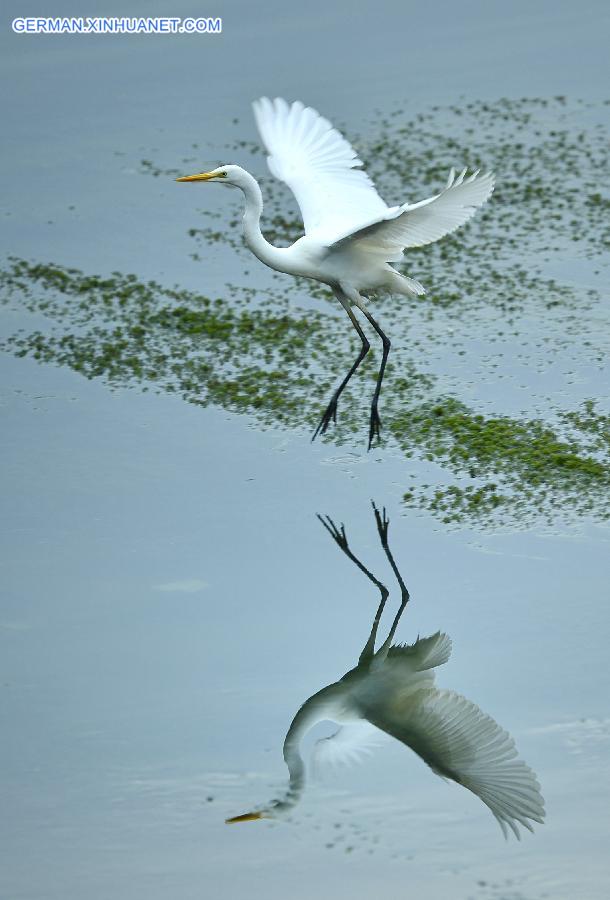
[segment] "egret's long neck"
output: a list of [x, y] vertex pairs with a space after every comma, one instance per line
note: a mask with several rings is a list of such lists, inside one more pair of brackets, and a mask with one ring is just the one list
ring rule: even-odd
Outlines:
[[260, 227], [260, 219], [263, 208], [262, 194], [259, 186], [255, 179], [248, 173], [244, 171], [240, 186], [245, 196], [245, 210], [243, 220], [243, 226], [245, 241], [250, 250], [264, 263], [272, 268], [276, 268], [278, 261], [278, 254], [282, 255], [280, 249], [273, 246], [263, 236]]

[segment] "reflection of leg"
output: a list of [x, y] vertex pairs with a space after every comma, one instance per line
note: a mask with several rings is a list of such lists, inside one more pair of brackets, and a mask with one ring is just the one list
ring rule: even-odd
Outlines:
[[371, 314], [363, 306], [362, 310], [364, 314], [381, 338], [383, 345], [383, 354], [372, 402], [371, 407], [368, 450], [370, 450], [375, 436], [379, 441], [381, 424], [378, 412], [378, 402], [382, 383], [384, 376], [387, 359], [389, 354], [391, 345], [390, 341]]
[[340, 301], [347, 313], [362, 342], [362, 346], [358, 357], [341, 383], [334, 393], [312, 437], [312, 442], [320, 434], [325, 433], [331, 421], [336, 423], [337, 403], [339, 397], [348, 383], [352, 376], [356, 371], [370, 349], [370, 344], [364, 333], [353, 312], [347, 299], [342, 291], [336, 290], [335, 294]]
[[382, 613], [389, 595], [389, 591], [375, 576], [354, 554], [348, 544], [344, 524], [338, 527], [329, 516], [324, 517], [318, 514], [317, 517], [336, 543], [345, 554], [366, 576], [380, 591], [381, 599], [375, 615], [370, 635], [361, 653], [359, 662], [363, 662], [372, 657], [378, 628]]
[[390, 630], [389, 634], [380, 651], [388, 649], [396, 631], [399, 621], [410, 598], [409, 592], [399, 571], [388, 543], [388, 534], [389, 520], [384, 506], [381, 514], [373, 501], [372, 502], [377, 527], [382, 547], [390, 564], [399, 585], [401, 592], [401, 603]]

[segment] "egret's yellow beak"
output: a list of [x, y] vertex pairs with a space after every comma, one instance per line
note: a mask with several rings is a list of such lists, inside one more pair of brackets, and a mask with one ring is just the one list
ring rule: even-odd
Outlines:
[[176, 179], [177, 182], [192, 182], [205, 181], [213, 179], [219, 177], [218, 173], [208, 172], [209, 173], [204, 173], [185, 176], [177, 178]]
[[229, 818], [225, 820], [225, 824], [231, 824], [241, 822], [252, 821], [260, 819], [264, 817], [263, 813], [259, 812], [250, 812], [244, 814]]

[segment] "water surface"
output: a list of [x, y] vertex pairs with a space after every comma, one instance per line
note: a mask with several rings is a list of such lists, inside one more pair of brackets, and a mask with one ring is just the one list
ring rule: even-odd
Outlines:
[[[9, 898], [232, 898], [243, 893], [308, 898], [314, 891], [344, 897], [391, 896], [509, 898], [605, 897], [610, 723], [607, 710], [608, 540], [600, 491], [588, 512], [563, 487], [539, 513], [534, 499], [514, 515], [447, 523], [429, 505], [409, 506], [404, 493], [442, 478], [437, 464], [390, 444], [365, 454], [365, 378], [354, 391], [356, 431], [344, 425], [342, 443], [309, 444], [309, 425], [271, 425], [255, 410], [188, 403], [155, 380], [84, 378], [67, 365], [3, 355], [3, 598], [1, 610], [3, 855], [0, 894]], [[374, 24], [341, 5], [310, 4], [305, 11], [231, 3], [205, 13], [224, 15], [222, 38], [41, 38], [3, 34], [2, 68], [12, 84], [3, 111], [6, 152], [2, 170], [6, 254], [108, 277], [114, 271], [217, 298], [230, 310], [253, 287], [252, 308], [264, 307], [264, 289], [278, 290], [299, 321], [307, 308], [340, 330], [341, 317], [327, 300], [270, 275], [224, 241], [188, 235], [190, 227], [231, 233], [227, 191], [190, 192], [164, 172], [220, 159], [227, 144], [256, 138], [248, 103], [263, 92], [303, 98], [372, 148], [384, 116], [426, 116], [425, 127], [492, 155], [496, 125], [467, 134], [448, 107], [488, 102], [494, 122], [500, 98], [546, 100], [520, 132], [537, 146], [534, 130], [582, 129], [593, 160], [581, 179], [589, 186], [607, 119], [606, 5], [592, 3], [586, 16], [567, 3], [491, 10], [487, 4], [437, 4], [418, 10], [375, 5]], [[264, 802], [286, 783], [280, 745], [294, 711], [308, 696], [352, 667], [369, 627], [377, 597], [322, 532], [316, 511], [344, 520], [353, 544], [372, 566], [385, 570], [368, 504], [372, 496], [389, 508], [393, 539], [412, 597], [398, 636], [405, 641], [441, 628], [453, 637], [453, 655], [438, 681], [476, 701], [514, 735], [521, 754], [538, 773], [547, 804], [547, 824], [507, 845], [486, 808], [467, 792], [443, 783], [397, 743], [309, 788], [290, 821], [225, 827], [224, 818]], [[532, 288], [496, 303], [486, 280], [452, 308], [445, 301], [465, 262], [457, 251], [446, 259], [423, 256], [432, 305], [406, 314], [388, 302], [377, 309], [399, 335], [395, 352], [433, 380], [435, 395], [454, 395], [474, 412], [560, 427], [560, 416], [592, 398], [606, 414], [607, 252], [590, 209], [578, 242], [559, 226], [525, 235], [513, 259], [552, 293], [550, 306]], [[45, 292], [33, 283], [34, 305], [13, 291], [2, 311], [2, 336], [78, 332], [78, 322], [44, 313]], [[474, 235], [518, 234], [494, 200], [463, 245], [482, 272]], [[337, 358], [315, 362], [319, 410], [348, 349], [337, 337]], [[243, 148], [234, 159], [264, 176], [264, 161]], [[383, 400], [389, 425], [398, 400], [390, 388]], [[371, 151], [371, 164], [381, 185], [383, 162]], [[557, 153], [548, 168], [560, 178]], [[427, 182], [419, 169], [413, 193]]]

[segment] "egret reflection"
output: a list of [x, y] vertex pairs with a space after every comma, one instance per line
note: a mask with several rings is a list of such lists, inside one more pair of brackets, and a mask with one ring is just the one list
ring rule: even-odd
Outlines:
[[455, 781], [479, 797], [493, 813], [506, 838], [510, 830], [520, 840], [519, 824], [532, 832], [532, 822], [544, 823], [544, 803], [535, 773], [518, 757], [513, 738], [474, 703], [454, 692], [436, 687], [434, 669], [446, 663], [451, 653], [451, 639], [441, 631], [410, 644], [393, 644], [394, 636], [410, 596], [388, 544], [389, 521], [385, 509], [381, 512], [372, 504], [381, 545], [400, 588], [401, 601], [387, 636], [379, 648], [375, 650], [379, 625], [389, 594], [387, 587], [357, 558], [349, 545], [344, 526], [337, 526], [330, 517], [317, 516], [339, 548], [379, 590], [380, 598], [370, 633], [355, 666], [338, 681], [323, 688], [307, 700], [296, 713], [285, 738], [283, 752], [289, 775], [289, 784], [283, 796], [256, 810], [227, 819], [227, 823], [279, 817], [288, 812], [299, 802], [306, 785], [306, 767], [300, 752], [300, 744], [305, 735], [316, 723], [329, 719], [340, 726], [334, 734], [317, 742], [314, 753], [317, 763], [350, 759], [374, 745], [381, 731], [412, 749], [438, 776]]

